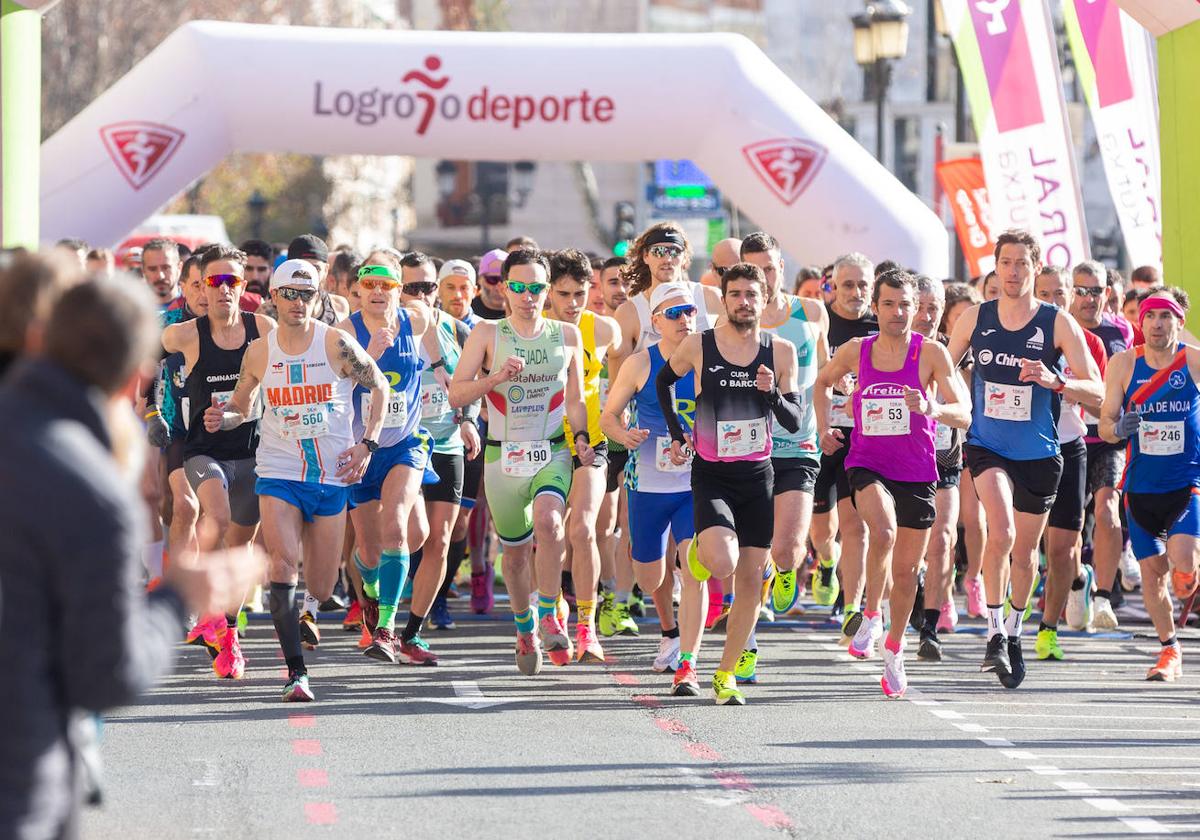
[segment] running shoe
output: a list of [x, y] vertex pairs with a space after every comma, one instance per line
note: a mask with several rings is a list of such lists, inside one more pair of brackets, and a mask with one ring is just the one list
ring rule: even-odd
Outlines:
[[681, 601], [682, 589], [681, 577], [677, 568], [672, 573], [673, 582], [672, 585], [672, 603], [674, 607], [678, 607]]
[[797, 573], [794, 569], [790, 571], [777, 571], [772, 586], [771, 606], [776, 614], [785, 614], [789, 612], [796, 602], [799, 596], [799, 589], [797, 585]]
[[775, 619], [775, 613], [768, 604], [761, 604], [759, 609], [758, 622], [773, 623]]
[[597, 628], [601, 636], [609, 638], [618, 633], [614, 611], [615, 599], [612, 592], [605, 591], [602, 595], [597, 610]]
[[288, 681], [284, 689], [282, 697], [284, 702], [311, 702], [315, 700], [315, 696], [309, 686], [308, 674], [293, 670], [289, 672]]
[[1118, 628], [1119, 622], [1111, 603], [1110, 599], [1103, 597], [1095, 597], [1093, 604], [1093, 628], [1097, 630], [1114, 630]]
[[1119, 566], [1122, 588], [1129, 592], [1134, 591], [1141, 586], [1142, 580], [1140, 565], [1134, 555], [1131, 546], [1125, 545], [1119, 560]]
[[210, 616], [200, 618], [188, 632], [185, 638], [185, 642], [190, 645], [204, 645], [212, 660], [220, 653], [220, 636], [224, 629], [226, 624], [224, 616]]
[[863, 615], [861, 611], [855, 609], [845, 612], [841, 624], [841, 638], [838, 642], [843, 646], [848, 646], [857, 633], [863, 625]]
[[1198, 583], [1200, 583], [1200, 575], [1195, 571], [1188, 573], [1184, 573], [1173, 569], [1171, 573], [1171, 579], [1172, 587], [1175, 597], [1181, 601], [1186, 601], [1197, 589]]
[[538, 674], [542, 666], [542, 650], [535, 633], [518, 633], [515, 651], [515, 658], [518, 671], [523, 675], [530, 676]]
[[360, 650], [364, 650], [371, 645], [373, 637], [371, 632], [367, 628], [366, 622], [364, 621], [361, 628], [361, 634], [357, 646]]
[[1147, 671], [1146, 681], [1159, 681], [1172, 682], [1182, 677], [1182, 659], [1181, 648], [1177, 645], [1170, 645], [1162, 648], [1155, 664]]
[[942, 661], [942, 648], [935, 629], [925, 625], [920, 631], [920, 638], [917, 657], [924, 661], [938, 662]]
[[611, 612], [611, 619], [613, 632], [609, 635], [619, 635], [637, 637], [639, 633], [638, 625], [631, 616], [628, 605], [621, 602], [614, 602]]
[[239, 638], [244, 638], [246, 634], [248, 626], [249, 614], [247, 610], [243, 607], [238, 613], [236, 621], [236, 627]]
[[1038, 660], [1042, 661], [1050, 659], [1057, 661], [1062, 661], [1065, 655], [1059, 643], [1057, 629], [1040, 629], [1037, 634], [1035, 645], [1035, 653]]
[[740, 655], [735, 665], [734, 674], [736, 683], [741, 684], [757, 684], [757, 679], [756, 675], [757, 653], [757, 649], [745, 649]]
[[705, 629], [712, 630], [715, 626], [719, 619], [723, 619], [724, 607], [722, 603], [718, 601], [709, 601], [705, 622]]
[[697, 545], [697, 541], [694, 539], [689, 542], [686, 560], [689, 570], [694, 578], [698, 581], [702, 582], [708, 580], [711, 576], [711, 572], [701, 564], [698, 558]]
[[882, 650], [882, 657], [884, 665], [884, 671], [880, 683], [884, 695], [890, 699], [898, 699], [902, 697], [907, 687], [907, 678], [904, 666], [903, 650], [894, 653], [885, 646]]
[[967, 597], [966, 610], [968, 618], [983, 618], [986, 614], [986, 606], [982, 576], [978, 575], [965, 580], [964, 585]]
[[241, 651], [237, 632], [235, 628], [227, 628], [220, 641], [220, 651], [212, 662], [213, 671], [219, 678], [228, 679], [243, 679], [245, 666], [245, 660]]
[[693, 662], [689, 660], [681, 660], [673, 678], [672, 691], [673, 696], [699, 696], [700, 691], [698, 681]]
[[1083, 570], [1084, 584], [1078, 589], [1072, 588], [1069, 592], [1065, 612], [1065, 616], [1068, 626], [1072, 629], [1080, 631], [1086, 631], [1093, 621], [1093, 599], [1094, 573], [1091, 566], [1084, 565]]
[[557, 616], [548, 614], [542, 618], [539, 624], [539, 628], [543, 646], [552, 664], [560, 667], [569, 664], [574, 655], [571, 641], [564, 626]]
[[392, 631], [384, 627], [377, 627], [372, 636], [371, 642], [364, 650], [364, 654], [373, 659], [391, 664], [395, 664], [397, 660], [396, 653], [398, 642]]
[[940, 615], [935, 629], [939, 632], [945, 632], [952, 633], [956, 631], [959, 619], [959, 613], [952, 598], [943, 603], [940, 609]]
[[299, 623], [301, 639], [304, 647], [310, 650], [316, 649], [320, 641], [320, 635], [315, 616], [310, 611], [305, 611], [301, 613]]
[[642, 592], [639, 587], [635, 585], [632, 590], [628, 605], [630, 615], [636, 618], [641, 618], [645, 617], [645, 603]]
[[735, 705], [740, 706], [745, 705], [745, 699], [742, 693], [738, 688], [734, 675], [730, 672], [716, 671], [713, 678], [712, 684], [715, 700], [718, 705]]
[[369, 634], [373, 634], [378, 625], [379, 615], [378, 599], [366, 598], [362, 605], [362, 617], [364, 630]]
[[438, 666], [439, 658], [429, 650], [429, 645], [417, 634], [407, 641], [401, 639], [396, 648], [400, 660], [407, 664], [417, 666]]
[[858, 659], [867, 659], [874, 655], [878, 644], [883, 635], [883, 621], [881, 616], [876, 616], [861, 623], [850, 643], [848, 650], [849, 654]]
[[454, 630], [456, 626], [448, 606], [447, 598], [440, 597], [435, 599], [430, 612], [430, 622], [433, 628], [440, 630]]
[[661, 637], [658, 653], [653, 664], [653, 670], [658, 673], [677, 670], [680, 653], [680, 640], [677, 636], [673, 638]]
[[836, 566], [834, 561], [820, 560], [814, 570], [811, 583], [814, 601], [820, 606], [832, 606], [836, 600], [840, 590], [840, 584], [836, 574]]
[[591, 625], [585, 623], [576, 625], [576, 641], [577, 661], [584, 663], [604, 663], [605, 657], [603, 650], [595, 631]]
[[358, 632], [362, 626], [363, 620], [363, 611], [361, 602], [355, 601], [350, 605], [342, 622], [342, 627], [345, 632]]
[[1007, 689], [1015, 689], [1023, 682], [1026, 672], [1020, 637], [1009, 637], [1007, 645], [1007, 655], [1009, 663], [1008, 674], [1003, 673], [998, 666], [997, 673], [1000, 683]]
[[924, 585], [925, 575], [924, 571], [918, 571], [917, 588], [913, 607], [910, 611], [909, 621], [909, 625], [914, 632], [920, 632], [923, 628], [925, 623], [923, 606], [925, 602], [924, 594], [925, 592]]
[[998, 634], [992, 636], [988, 639], [984, 659], [979, 669], [983, 672], [995, 672], [1006, 675], [1010, 670], [1006, 636]]
[[471, 609], [477, 614], [489, 614], [494, 606], [494, 578], [495, 572], [493, 564], [487, 563], [483, 572], [471, 572]]

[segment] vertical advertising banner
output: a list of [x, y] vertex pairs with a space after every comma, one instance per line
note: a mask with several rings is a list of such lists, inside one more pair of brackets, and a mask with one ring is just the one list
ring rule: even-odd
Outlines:
[[1096, 131], [1111, 195], [1119, 218], [1127, 252], [1133, 265], [1162, 265], [1161, 181], [1156, 82], [1149, 32], [1121, 10], [1115, 0], [1062, 0], [1064, 21], [1076, 69]]
[[952, 35], [979, 140], [995, 233], [1011, 228], [1027, 229], [1040, 239], [1045, 263], [1070, 266], [1089, 256], [1088, 239], [1047, 0], [940, 0]]
[[964, 158], [937, 163], [936, 176], [952, 208], [957, 233], [971, 276], [980, 276], [994, 269], [995, 234], [992, 229], [991, 211], [982, 163], [978, 158]]

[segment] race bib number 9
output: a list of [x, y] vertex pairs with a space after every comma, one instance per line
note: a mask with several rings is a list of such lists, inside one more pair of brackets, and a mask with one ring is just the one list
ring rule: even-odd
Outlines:
[[908, 435], [910, 430], [910, 413], [907, 405], [904, 401], [893, 398], [872, 398], [864, 397], [861, 401], [862, 425], [863, 433], [868, 436], [895, 436]]
[[1167, 421], [1155, 422], [1143, 420], [1138, 428], [1140, 453], [1153, 456], [1167, 456], [1181, 454], [1184, 450], [1184, 421]]
[[689, 448], [685, 446], [684, 451], [688, 457], [687, 462], [682, 465], [677, 465], [672, 461], [670, 456], [672, 440], [670, 436], [658, 436], [656, 440], [656, 467], [659, 472], [668, 473], [680, 473], [687, 472], [691, 467], [692, 454]]
[[832, 396], [832, 408], [830, 418], [830, 425], [843, 428], [853, 428], [855, 424], [850, 407], [851, 397], [835, 393]]
[[280, 435], [283, 440], [297, 440], [317, 438], [327, 435], [329, 431], [329, 414], [324, 404], [272, 408], [279, 420]]
[[739, 421], [720, 421], [717, 425], [717, 456], [724, 458], [731, 458], [759, 454], [767, 450], [766, 422], [761, 417], [749, 420]]
[[550, 462], [552, 451], [548, 441], [507, 441], [502, 443], [501, 450], [502, 471], [504, 475], [523, 478], [532, 477]]
[[[404, 400], [403, 394], [389, 390], [385, 400], [384, 428], [400, 428], [407, 424], [407, 407]], [[361, 394], [361, 414], [364, 424], [369, 414], [371, 393]]]
[[987, 382], [984, 397], [985, 401], [984, 412], [985, 416], [992, 419], [1012, 421], [1027, 421], [1031, 419], [1032, 385], [1011, 385]]

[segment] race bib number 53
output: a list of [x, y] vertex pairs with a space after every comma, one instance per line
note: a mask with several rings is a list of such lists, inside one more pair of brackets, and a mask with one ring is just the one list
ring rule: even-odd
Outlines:
[[910, 412], [905, 401], [892, 398], [885, 399], [862, 397], [861, 404], [863, 434], [870, 436], [895, 436], [908, 435], [910, 431]]

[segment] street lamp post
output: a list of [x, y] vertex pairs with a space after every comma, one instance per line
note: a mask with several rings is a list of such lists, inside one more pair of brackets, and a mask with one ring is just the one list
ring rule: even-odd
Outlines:
[[[955, 71], [954, 141], [962, 144], [966, 138], [966, 97], [964, 81], [955, 47], [951, 44], [950, 53]], [[951, 33], [939, 0], [934, 1], [934, 25], [939, 36], [951, 41]], [[967, 266], [965, 253], [961, 242], [955, 234], [955, 276], [961, 278], [967, 277]]]
[[903, 58], [907, 53], [908, 30], [907, 20], [912, 11], [902, 0], [881, 0], [868, 6], [863, 11], [852, 16], [851, 21], [854, 28], [854, 48], [855, 60], [864, 70], [872, 72], [872, 85], [875, 96], [876, 114], [876, 158], [883, 164], [885, 151], [884, 132], [884, 118], [887, 93], [890, 86], [893, 61]]
[[265, 212], [270, 202], [256, 187], [247, 201], [247, 208], [249, 213], [252, 239], [261, 239]]

